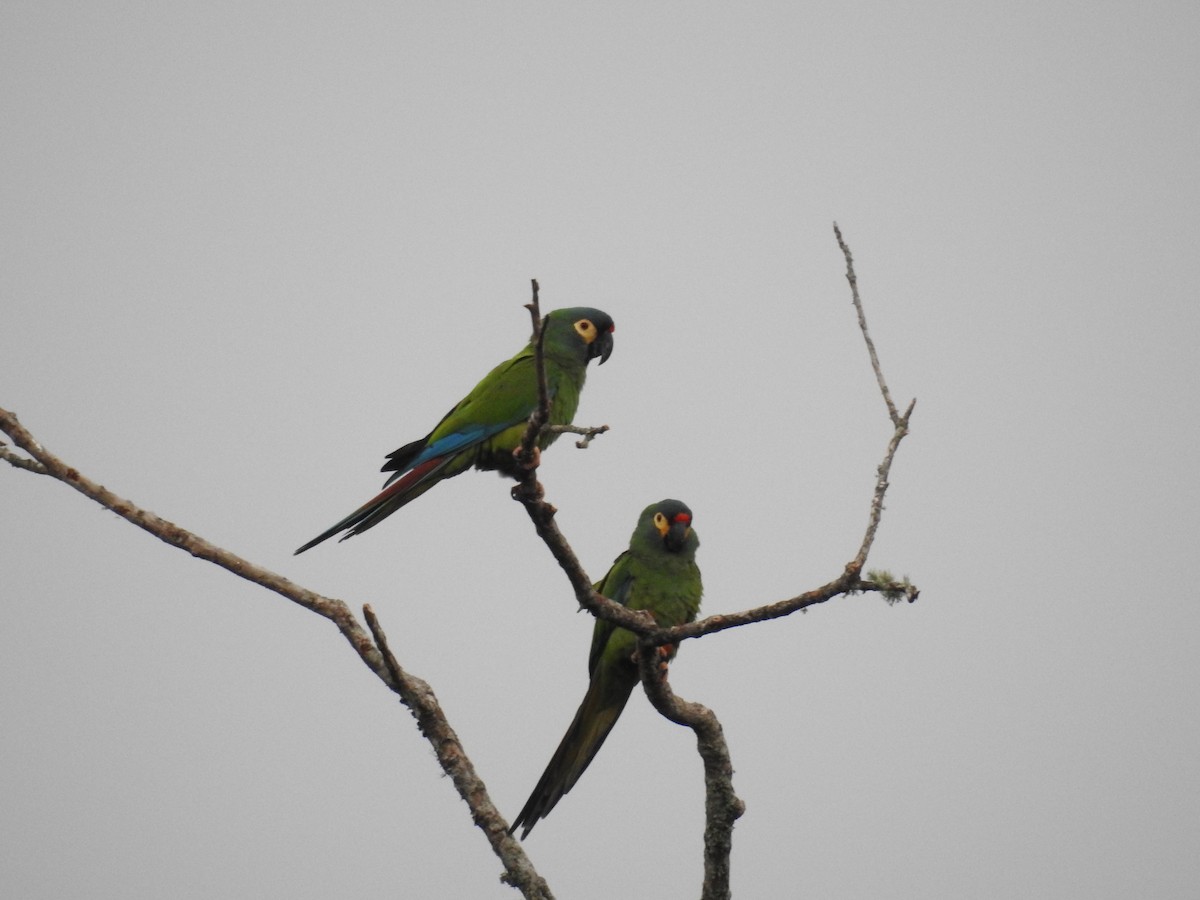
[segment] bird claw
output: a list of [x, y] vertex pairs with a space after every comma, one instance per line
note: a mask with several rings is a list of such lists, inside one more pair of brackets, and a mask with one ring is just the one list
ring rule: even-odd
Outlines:
[[660, 670], [664, 672], [668, 669], [669, 664], [676, 654], [677, 650], [677, 645], [673, 644], [667, 644], [656, 647], [657, 657], [658, 655], [657, 664]]
[[[678, 645], [672, 644], [659, 645], [654, 648], [655, 664], [658, 669], [664, 672], [668, 669], [669, 664], [676, 654]], [[639, 658], [639, 651], [635, 649], [631, 655], [631, 660], [637, 665]]]

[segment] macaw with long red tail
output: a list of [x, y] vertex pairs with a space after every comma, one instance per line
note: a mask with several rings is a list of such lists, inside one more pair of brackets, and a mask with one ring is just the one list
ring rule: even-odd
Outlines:
[[[391, 452], [381, 471], [392, 473], [382, 492], [295, 551], [297, 555], [345, 530], [342, 540], [367, 530], [438, 483], [473, 467], [482, 470], [494, 470], [516, 477], [517, 471], [513, 453], [538, 402], [535, 354], [532, 343], [487, 374], [466, 397], [453, 408], [427, 436]], [[612, 353], [614, 324], [608, 314], [594, 308], [578, 307], [551, 311], [544, 319], [543, 357], [550, 400], [550, 425], [568, 425], [575, 416], [589, 361], [598, 357], [602, 365]], [[543, 432], [538, 445], [543, 450], [559, 435]]]

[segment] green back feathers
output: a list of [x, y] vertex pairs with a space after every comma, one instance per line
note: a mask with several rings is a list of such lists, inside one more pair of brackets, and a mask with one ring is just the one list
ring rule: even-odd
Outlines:
[[[294, 552], [301, 553], [344, 530], [343, 539], [369, 529], [440, 482], [473, 467], [519, 477], [513, 453], [539, 400], [535, 350], [528, 344], [513, 357], [493, 369], [423, 438], [410, 442], [390, 453], [380, 471], [392, 473], [380, 493]], [[553, 311], [545, 317], [542, 338], [546, 375], [551, 402], [549, 424], [570, 425], [576, 413], [588, 363], [596, 358], [605, 363], [613, 349], [613, 321], [606, 313], [592, 308], [580, 307]], [[544, 432], [539, 442], [543, 450], [555, 441], [558, 435]]]

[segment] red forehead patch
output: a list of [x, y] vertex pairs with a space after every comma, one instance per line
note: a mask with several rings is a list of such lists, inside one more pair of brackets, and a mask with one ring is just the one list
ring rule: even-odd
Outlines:
[[690, 515], [686, 513], [680, 512], [674, 517], [673, 521], [677, 522], [686, 523], [684, 524], [690, 523]]

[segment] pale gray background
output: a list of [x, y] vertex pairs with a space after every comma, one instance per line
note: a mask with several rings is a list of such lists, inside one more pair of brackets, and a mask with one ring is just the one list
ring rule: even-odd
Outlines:
[[[857, 548], [888, 427], [855, 324], [830, 223], [837, 218], [854, 248], [874, 334], [898, 401], [920, 398], [872, 563], [912, 575], [924, 591], [915, 607], [850, 597], [795, 618], [686, 644], [672, 672], [676, 689], [722, 716], [748, 812], [735, 829], [734, 884], [738, 898], [1193, 897], [1200, 888], [1197, 386], [1200, 94], [1195, 3], [593, 5], [5, 3], [0, 13], [0, 397], [48, 447], [116, 491], [310, 587], [378, 610], [402, 661], [433, 684], [498, 804], [515, 816], [583, 696], [589, 624], [503, 481], [473, 472], [445, 485], [367, 535], [293, 559], [291, 550], [376, 491], [383, 454], [424, 433], [481, 375], [525, 341], [528, 278], [539, 277], [546, 306], [599, 305], [618, 321], [613, 359], [593, 372], [578, 419], [614, 427], [587, 452], [556, 446], [542, 473], [565, 530], [593, 575], [602, 575], [646, 503], [675, 495], [695, 508], [710, 614], [786, 597], [834, 577]], [[328, 623], [153, 540], [59, 484], [7, 468], [0, 473], [0, 893], [19, 898], [516, 897], [407, 713], [365, 670]], [[690, 734], [656, 716], [639, 692], [592, 768], [527, 844], [560, 898], [697, 896], [700, 877], [702, 773]]]

